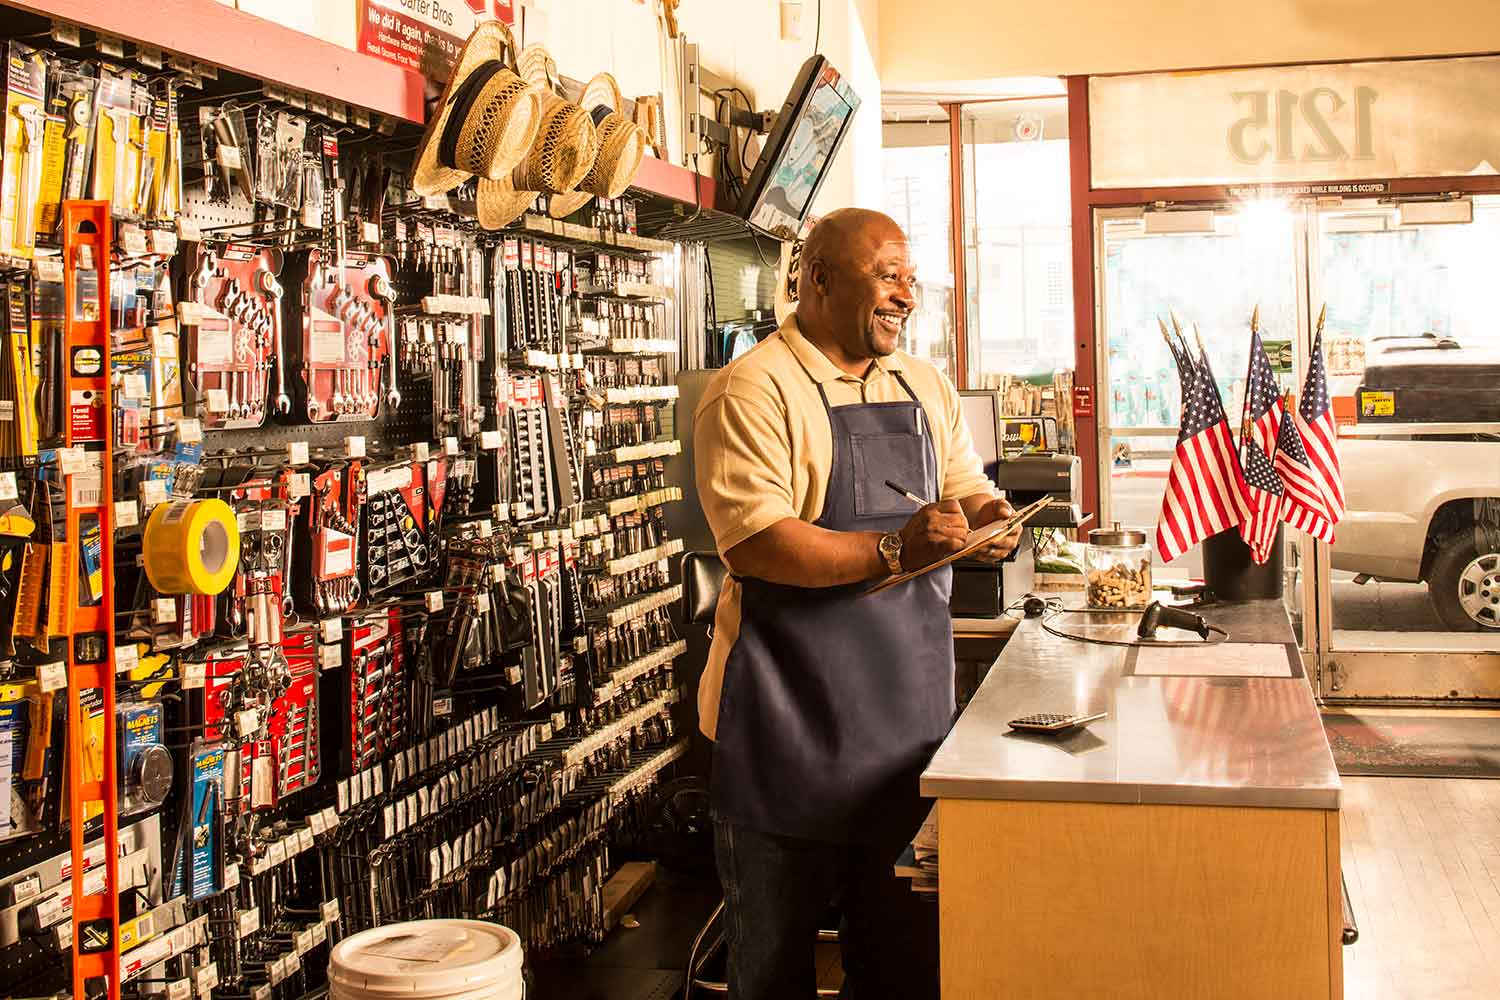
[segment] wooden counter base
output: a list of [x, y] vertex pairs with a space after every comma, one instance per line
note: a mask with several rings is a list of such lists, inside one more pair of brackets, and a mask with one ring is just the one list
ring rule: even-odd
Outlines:
[[1162, 1000], [1166, 998], [1339, 998], [1343, 997], [1338, 813], [1332, 810], [940, 799], [938, 809], [942, 987], [943, 1000], [1098, 997]]

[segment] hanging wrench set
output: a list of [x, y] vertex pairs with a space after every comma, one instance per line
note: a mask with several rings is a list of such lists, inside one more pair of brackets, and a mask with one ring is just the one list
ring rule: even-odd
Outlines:
[[[595, 230], [534, 215], [499, 233], [478, 226], [472, 182], [453, 198], [418, 194], [409, 165], [413, 126], [270, 85], [251, 98], [182, 58], [100, 44], [109, 61], [9, 41], [0, 174], [0, 791], [11, 802], [0, 835], [16, 859], [0, 861], [0, 967], [36, 994], [67, 991], [66, 971], [100, 966], [85, 994], [111, 1000], [317, 1000], [333, 944], [354, 931], [416, 916], [478, 917], [512, 925], [532, 952], [604, 938], [604, 888], [617, 862], [640, 852], [658, 778], [687, 748], [671, 715], [682, 694], [673, 664], [685, 651], [665, 611], [678, 595], [667, 568], [682, 542], [668, 537], [662, 507], [682, 498], [664, 479], [672, 400], [671, 245], [628, 235], [624, 202], [581, 217], [616, 220]], [[112, 911], [88, 904], [75, 922], [62, 862], [77, 829], [88, 897], [112, 895]], [[130, 814], [116, 857], [97, 827]]]

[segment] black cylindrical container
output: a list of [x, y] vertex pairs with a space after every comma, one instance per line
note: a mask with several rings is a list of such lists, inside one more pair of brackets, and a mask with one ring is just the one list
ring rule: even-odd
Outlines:
[[1252, 560], [1250, 550], [1236, 527], [1207, 538], [1202, 544], [1204, 584], [1222, 600], [1280, 599], [1283, 591], [1283, 528], [1279, 525], [1270, 556], [1264, 564], [1257, 565]]

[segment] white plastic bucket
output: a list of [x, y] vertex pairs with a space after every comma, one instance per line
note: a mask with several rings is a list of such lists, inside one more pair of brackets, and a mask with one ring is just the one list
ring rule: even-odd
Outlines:
[[438, 919], [399, 923], [360, 932], [339, 943], [331, 953], [328, 974], [330, 1000], [523, 1000], [525, 993], [523, 974], [523, 948], [517, 933], [502, 925], [472, 920]]

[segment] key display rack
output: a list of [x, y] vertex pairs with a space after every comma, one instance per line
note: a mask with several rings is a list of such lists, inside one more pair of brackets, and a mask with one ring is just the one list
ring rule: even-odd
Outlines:
[[494, 919], [518, 931], [530, 955], [604, 936], [604, 885], [641, 840], [655, 785], [687, 748], [672, 709], [683, 696], [673, 666], [686, 649], [668, 615], [679, 594], [668, 568], [683, 544], [666, 533], [663, 508], [683, 497], [666, 479], [680, 334], [677, 245], [636, 233], [637, 189], [557, 221], [538, 211], [493, 234], [475, 225], [472, 184], [437, 199], [411, 194], [405, 173], [417, 132], [407, 100], [379, 95], [384, 114], [243, 75], [44, 17], [45, 3], [8, 15], [0, 266], [6, 320], [0, 363], [0, 941], [0, 994], [284, 1000], [321, 996], [331, 947], [358, 930], [423, 916]]

